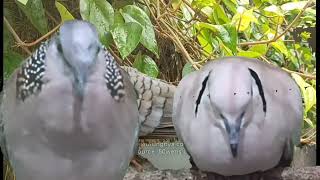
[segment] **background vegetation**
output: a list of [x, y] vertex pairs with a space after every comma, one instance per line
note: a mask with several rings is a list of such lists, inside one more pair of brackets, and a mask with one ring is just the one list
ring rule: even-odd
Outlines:
[[314, 144], [316, 135], [316, 90], [315, 47], [316, 1], [312, 0], [307, 1], [287, 0], [107, 0], [76, 0], [72, 1], [66, 0], [51, 1], [31, 0], [4, 0], [4, 66], [5, 78], [8, 78], [15, 68], [43, 41], [49, 38], [56, 32], [63, 21], [74, 19], [83, 19], [91, 22], [97, 27], [101, 41], [112, 52], [119, 64], [131, 66], [150, 76], [159, 78], [177, 84], [182, 77], [190, 72], [200, 68], [206, 62], [223, 56], [241, 56], [257, 58], [280, 67], [292, 75], [300, 87], [303, 96], [304, 108], [304, 118], [303, 131], [301, 139], [304, 144]]

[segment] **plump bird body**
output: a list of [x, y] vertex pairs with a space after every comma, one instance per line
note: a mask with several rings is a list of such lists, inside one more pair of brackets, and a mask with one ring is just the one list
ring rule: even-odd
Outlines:
[[207, 63], [201, 70], [191, 73], [181, 80], [175, 93], [173, 109], [173, 120], [178, 136], [185, 144], [186, 149], [199, 169], [208, 172], [216, 173], [225, 176], [242, 175], [270, 169], [282, 163], [291, 163], [293, 148], [292, 143], [298, 143], [300, 136], [300, 130], [303, 116], [301, 96], [298, 86], [288, 74], [278, 68], [254, 59], [239, 57], [227, 57]]
[[[89, 179], [100, 180], [115, 180], [122, 179], [136, 148], [139, 129], [138, 110], [136, 94], [126, 72], [119, 69], [111, 55], [100, 45], [96, 31], [91, 24], [83, 21], [73, 21], [61, 26], [68, 31], [61, 30], [60, 35], [50, 40], [48, 44], [42, 45], [42, 49], [35, 53], [34, 62], [43, 63], [43, 71], [33, 75], [27, 72], [31, 68], [23, 68], [33, 64], [29, 58], [5, 85], [3, 96], [2, 110], [3, 132], [2, 136], [6, 142], [6, 147], [1, 147], [8, 152], [8, 156], [18, 180], [85, 180]], [[77, 41], [77, 35], [85, 35], [89, 38], [84, 41]], [[69, 37], [68, 42], [62, 43], [61, 37]], [[28, 89], [28, 85], [34, 89], [27, 93], [21, 89]], [[21, 83], [21, 73], [25, 75], [24, 79], [30, 80]], [[45, 56], [39, 59], [38, 55]]]

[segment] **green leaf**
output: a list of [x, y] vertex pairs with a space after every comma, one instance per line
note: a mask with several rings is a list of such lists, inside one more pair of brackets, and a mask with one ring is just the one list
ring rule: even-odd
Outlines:
[[4, 53], [4, 79], [8, 79], [15, 70], [17, 68], [18, 68], [24, 58], [23, 57], [23, 56], [13, 51], [6, 51], [8, 52]]
[[191, 63], [189, 63], [189, 62], [185, 64], [182, 71], [182, 77], [184, 77], [188, 74], [194, 71], [195, 71], [195, 70]]
[[158, 76], [159, 72], [158, 68], [156, 64], [153, 59], [146, 55], [141, 55], [141, 53], [139, 52], [135, 59], [134, 64], [133, 62], [133, 67], [134, 67], [140, 71], [141, 72], [148, 75], [148, 76], [156, 78]]
[[113, 0], [112, 5], [115, 9], [119, 9], [127, 5], [131, 5], [135, 3], [133, 2], [136, 0]]
[[259, 53], [262, 55], [265, 55], [267, 52], [268, 48], [266, 44], [257, 44], [259, 45], [254, 45], [249, 48], [249, 51], [251, 51]]
[[[264, 12], [266, 16], [269, 16], [273, 18], [269, 18], [273, 23], [281, 25], [283, 23], [284, 19], [284, 15], [282, 11], [279, 7], [275, 5], [270, 5], [272, 6], [267, 6], [269, 7], [264, 8]], [[272, 17], [273, 16], [275, 17]]]
[[313, 128], [314, 127], [314, 123], [311, 121], [312, 120], [306, 117], [304, 119], [304, 120], [309, 126]]
[[24, 13], [35, 28], [43, 35], [47, 33], [48, 31], [48, 25], [47, 20], [45, 15], [45, 11], [41, 0], [29, 0], [26, 5], [21, 4], [21, 3], [16, 1], [16, 2], [18, 6]]
[[170, 1], [173, 2], [171, 4], [173, 9], [176, 9], [180, 7], [182, 3], [182, 0], [174, 0]]
[[228, 10], [229, 10], [234, 14], [238, 13], [237, 12], [237, 5], [236, 1], [232, 0], [222, 0], [222, 1], [226, 6]]
[[260, 0], [253, 0], [254, 6], [256, 7], [260, 7], [262, 5], [262, 1]]
[[137, 46], [140, 40], [142, 32], [142, 28], [140, 25], [140, 24], [133, 22], [129, 22], [124, 24], [123, 24], [116, 27], [112, 30], [111, 29], [111, 33], [116, 45], [118, 48], [123, 59], [129, 55]]
[[238, 38], [238, 34], [235, 26], [230, 23], [226, 24], [224, 24], [223, 27], [225, 28], [229, 35], [230, 41], [231, 42], [227, 43], [228, 46], [232, 51], [234, 55], [237, 51], [236, 46], [237, 48]]
[[309, 38], [310, 40], [311, 34], [312, 33], [308, 32], [305, 31], [301, 33], [300, 36], [304, 41], [307, 41]]
[[218, 25], [213, 25], [208, 23], [200, 22], [196, 26], [199, 30], [203, 28], [211, 30], [213, 34], [220, 38], [220, 39], [226, 47], [228, 47], [229, 50], [231, 50], [231, 54], [235, 54], [236, 52], [236, 47], [238, 39], [237, 33], [235, 28], [234, 26], [230, 24]]
[[294, 50], [290, 51], [288, 51], [289, 56], [288, 57], [288, 58], [292, 63], [295, 67], [297, 69], [299, 69], [300, 65], [296, 56], [295, 55]]
[[112, 26], [114, 22], [114, 11], [111, 5], [105, 0], [80, 0], [80, 12], [81, 16], [83, 19], [88, 21], [95, 25], [99, 34], [99, 37], [101, 41], [106, 47], [109, 45], [107, 40], [105, 37], [105, 33], [110, 31]]
[[211, 40], [207, 37], [209, 37], [208, 33], [207, 36], [203, 36], [203, 34], [199, 34], [197, 37], [198, 40], [201, 46], [205, 52], [208, 57], [213, 51], [213, 48], [211, 44]]
[[239, 1], [239, 5], [244, 6], [250, 5], [249, 4], [249, 0], [239, 0], [238, 3]]
[[12, 44], [13, 46], [13, 41], [11, 33], [8, 31], [7, 26], [4, 26], [3, 29], [3, 52], [6, 53], [4, 52], [10, 51]]
[[191, 6], [196, 8], [201, 9], [204, 7], [208, 6], [212, 6], [213, 5], [213, 1], [207, 0], [193, 0], [191, 4]]
[[[238, 13], [234, 16], [232, 20], [233, 24], [237, 27], [239, 27], [239, 31], [242, 32], [249, 28], [251, 23], [253, 22], [258, 24], [258, 20], [256, 18], [253, 14], [253, 9], [249, 9], [251, 10], [246, 10], [242, 13]], [[240, 27], [239, 25], [240, 22]]]
[[227, 47], [219, 37], [216, 37], [217, 41], [218, 40], [220, 48], [222, 49], [224, 53], [223, 56], [234, 56], [233, 52]]
[[285, 45], [283, 41], [278, 41], [276, 42], [272, 42], [271, 45], [273, 47], [277, 50], [282, 53], [287, 57], [289, 56], [287, 47]]
[[284, 62], [284, 57], [282, 53], [280, 53], [274, 49], [272, 47], [267, 53], [267, 58], [271, 59], [272, 61], [277, 63], [279, 66], [283, 66], [283, 65], [285, 61]]
[[62, 4], [57, 1], [55, 1], [55, 5], [58, 10], [60, 14], [61, 19], [62, 21], [73, 20], [74, 18], [71, 13], [67, 10], [68, 9], [64, 7], [63, 4]]
[[311, 61], [312, 59], [313, 58], [311, 49], [306, 47], [301, 47], [297, 50], [299, 50], [300, 54], [302, 54], [303, 60], [305, 64], [312, 64], [313, 62]]
[[193, 16], [194, 12], [184, 4], [183, 5], [182, 3], [180, 8], [183, 14], [183, 16], [184, 20], [189, 21], [193, 18]]
[[135, 60], [132, 66], [137, 69], [141, 72], [143, 71], [143, 68], [144, 64], [142, 56], [140, 50], [139, 53], [136, 55]]
[[261, 56], [261, 53], [253, 51], [241, 51], [236, 55], [240, 56], [252, 58], [257, 58]]
[[24, 5], [26, 5], [28, 1], [29, 0], [16, 0], [19, 2], [23, 4]]
[[310, 86], [306, 88], [306, 91], [304, 96], [306, 97], [304, 98], [309, 100], [305, 101], [305, 112], [308, 112], [316, 103], [316, 91], [310, 84]]
[[115, 10], [114, 17], [114, 22], [113, 27], [114, 27], [124, 24], [125, 22], [120, 12], [117, 10], [116, 12]]
[[212, 14], [212, 15], [214, 18], [216, 22], [216, 23], [221, 24], [229, 23], [230, 21], [230, 20], [226, 14], [223, 8], [219, 5], [215, 3], [214, 2], [212, 6], [214, 11]]
[[125, 22], [134, 22], [138, 23], [143, 27], [142, 36], [140, 41], [146, 48], [152, 52], [159, 58], [158, 48], [155, 36], [155, 31], [154, 33], [153, 25], [147, 14], [141, 9], [139, 7], [132, 5], [127, 5], [120, 11], [123, 16], [125, 20]]
[[304, 81], [304, 79], [300, 76], [297, 74], [293, 73], [291, 74], [293, 78], [297, 83], [300, 88], [301, 91], [303, 96], [304, 102], [304, 106], [305, 106], [304, 110], [305, 114], [316, 104], [316, 91], [311, 85]]
[[213, 11], [212, 7], [206, 6], [207, 7], [203, 7], [201, 10], [211, 21], [211, 22], [215, 23], [216, 21], [214, 18], [218, 19], [218, 17], [216, 17], [216, 13], [214, 13], [214, 9]]
[[296, 2], [292, 2], [286, 3], [282, 5], [281, 4], [281, 9], [285, 11], [289, 11], [299, 9], [297, 10], [302, 10], [304, 6], [305, 6], [308, 1], [300, 1]]

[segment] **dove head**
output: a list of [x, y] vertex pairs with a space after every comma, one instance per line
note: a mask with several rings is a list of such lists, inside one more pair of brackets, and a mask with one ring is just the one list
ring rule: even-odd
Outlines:
[[73, 20], [75, 21], [68, 21], [63, 24], [60, 29], [60, 33], [58, 39], [58, 50], [62, 55], [66, 63], [74, 74], [75, 82], [74, 82], [78, 93], [82, 93], [90, 67], [95, 63], [98, 54], [101, 48], [101, 46], [96, 28], [91, 24], [85, 21]]
[[231, 64], [226, 64], [215, 69], [211, 72], [209, 77], [208, 82], [210, 97], [210, 101], [215, 110], [216, 116], [223, 125], [225, 132], [229, 138], [229, 142], [232, 155], [235, 157], [237, 156], [237, 148], [240, 141], [240, 132], [241, 126], [244, 122], [244, 116], [246, 113], [248, 106], [252, 100], [252, 79], [249, 70], [245, 67], [230, 63]]

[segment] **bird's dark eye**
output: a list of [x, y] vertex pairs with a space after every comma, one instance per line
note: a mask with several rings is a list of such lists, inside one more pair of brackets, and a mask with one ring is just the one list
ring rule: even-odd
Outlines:
[[60, 43], [58, 43], [57, 48], [57, 49], [59, 52], [60, 53], [64, 52], [62, 51], [62, 47]]
[[97, 52], [96, 53], [98, 54], [100, 52], [101, 48], [99, 48], [101, 47], [97, 48]]

